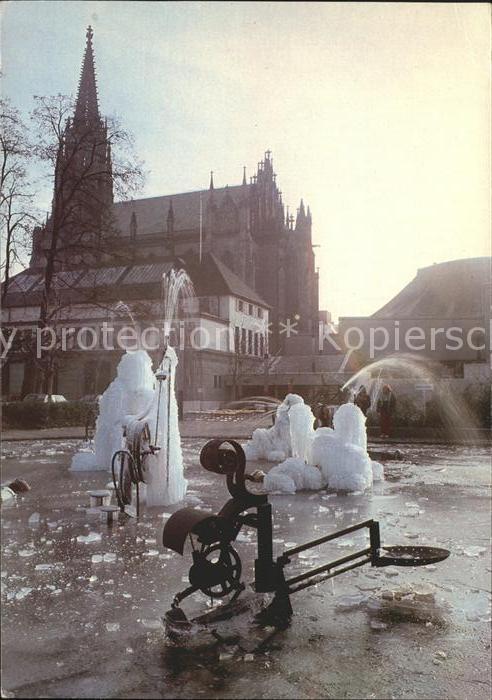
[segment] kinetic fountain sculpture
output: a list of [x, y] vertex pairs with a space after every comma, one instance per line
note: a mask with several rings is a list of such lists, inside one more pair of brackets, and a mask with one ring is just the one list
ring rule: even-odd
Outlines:
[[152, 370], [152, 360], [146, 351], [142, 349], [127, 351], [120, 361], [116, 377], [101, 397], [94, 442], [95, 450], [82, 451], [74, 455], [71, 468], [75, 470], [86, 469], [111, 470], [118, 504], [121, 510], [126, 510], [136, 495], [136, 509], [138, 514], [140, 494], [145, 491], [147, 505], [151, 506], [172, 504], [181, 501], [185, 495], [187, 483], [183, 476], [183, 462], [178, 422], [178, 409], [175, 394], [175, 379], [178, 360], [176, 353], [169, 343], [173, 320], [175, 320], [179, 299], [193, 296], [192, 283], [185, 270], [173, 268], [163, 276], [163, 297], [164, 350], [161, 362], [155, 374]]
[[333, 420], [334, 428], [325, 427], [313, 429], [314, 416], [301, 397], [295, 394], [288, 394], [277, 410], [275, 425], [271, 428], [254, 430], [251, 442], [247, 443], [244, 450], [248, 460], [255, 460], [282, 461], [264, 474], [257, 472], [257, 478], [262, 480], [266, 492], [294, 493], [300, 490], [317, 490], [325, 486], [339, 490], [362, 491], [370, 487], [374, 480], [382, 480], [384, 476], [382, 465], [371, 460], [368, 454], [365, 418], [361, 410], [353, 403], [344, 404], [337, 409]]
[[[228, 601], [222, 608], [223, 618], [228, 606], [236, 600], [246, 586], [241, 580], [242, 565], [239, 553], [232, 547], [243, 525], [255, 528], [257, 535], [257, 556], [255, 560], [253, 586], [255, 593], [273, 593], [273, 598], [269, 605], [261, 611], [258, 621], [281, 629], [288, 625], [292, 614], [290, 595], [357, 567], [367, 564], [377, 567], [392, 566], [419, 566], [441, 561], [449, 556], [449, 551], [438, 547], [416, 546], [381, 546], [379, 522], [370, 519], [287, 550], [274, 560], [272, 510], [267, 494], [249, 493], [244, 481], [252, 477], [245, 473], [246, 458], [241, 446], [233, 440], [214, 439], [205, 445], [200, 456], [201, 465], [207, 470], [226, 477], [227, 485], [231, 498], [216, 515], [194, 508], [183, 508], [174, 513], [167, 521], [163, 531], [163, 546], [183, 555], [186, 539], [191, 541], [193, 562], [189, 572], [189, 586], [175, 596], [172, 607], [165, 617], [168, 637], [176, 643], [185, 642], [196, 632], [198, 624], [208, 625], [207, 614], [200, 616], [190, 622], [180, 606], [183, 600], [200, 590], [207, 598]], [[350, 533], [367, 528], [369, 536], [369, 544], [363, 549], [299, 574], [289, 577], [285, 570], [297, 554]], [[236, 612], [231, 607], [231, 615]]]

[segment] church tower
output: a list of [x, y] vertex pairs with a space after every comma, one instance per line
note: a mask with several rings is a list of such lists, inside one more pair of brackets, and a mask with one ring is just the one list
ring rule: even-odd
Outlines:
[[44, 229], [39, 230], [34, 237], [32, 265], [43, 264], [43, 251], [51, 246], [54, 236], [57, 250], [57, 266], [62, 268], [92, 262], [101, 257], [102, 238], [110, 229], [111, 206], [113, 202], [113, 185], [111, 147], [107, 123], [101, 117], [99, 110], [93, 44], [93, 31], [89, 25], [86, 35], [86, 44], [76, 102], [72, 120], [68, 119], [60, 139], [55, 167], [52, 207]]

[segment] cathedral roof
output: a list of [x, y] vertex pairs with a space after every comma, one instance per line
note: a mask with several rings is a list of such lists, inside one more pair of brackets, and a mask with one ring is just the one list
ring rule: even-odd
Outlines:
[[[210, 194], [210, 189], [118, 202], [113, 205], [117, 226], [124, 236], [130, 236], [130, 224], [133, 214], [135, 214], [137, 237], [148, 235], [158, 235], [167, 229], [167, 221], [170, 205], [172, 204], [174, 219], [174, 232], [195, 230], [199, 230], [200, 218], [200, 198], [202, 202], [202, 214], [204, 222]], [[214, 203], [220, 206], [227, 193], [237, 205], [243, 193], [243, 185], [213, 189]]]

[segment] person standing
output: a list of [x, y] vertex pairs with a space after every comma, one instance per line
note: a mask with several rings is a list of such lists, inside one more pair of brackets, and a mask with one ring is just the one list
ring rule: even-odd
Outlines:
[[329, 406], [325, 404], [323, 404], [320, 409], [318, 415], [315, 426], [316, 428], [323, 427], [332, 427], [332, 412]]
[[377, 405], [377, 411], [380, 417], [380, 437], [391, 437], [396, 400], [390, 385], [386, 384], [382, 388], [382, 393]]
[[367, 392], [366, 388], [362, 385], [359, 390], [355, 397], [354, 402], [360, 409], [363, 413], [365, 417], [371, 404], [371, 400], [369, 395]]

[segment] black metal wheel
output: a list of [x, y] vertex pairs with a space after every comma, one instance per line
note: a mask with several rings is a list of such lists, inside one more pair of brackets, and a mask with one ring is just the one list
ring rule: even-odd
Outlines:
[[133, 454], [137, 473], [139, 480], [144, 483], [146, 482], [146, 457], [150, 452], [150, 448], [151, 438], [149, 425], [146, 422], [138, 433], [136, 444], [134, 446]]
[[123, 509], [125, 505], [130, 505], [132, 501], [132, 484], [137, 483], [136, 470], [133, 458], [130, 452], [126, 450], [118, 450], [113, 454], [111, 468], [115, 493], [119, 507]]
[[190, 570], [189, 577], [191, 585], [199, 589], [210, 598], [222, 598], [241, 589], [240, 579], [242, 570], [241, 558], [230, 544], [216, 544], [203, 548], [202, 552], [197, 552], [194, 558], [194, 563]]

